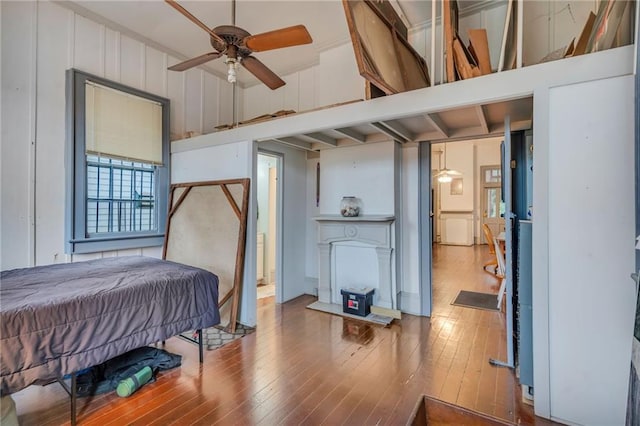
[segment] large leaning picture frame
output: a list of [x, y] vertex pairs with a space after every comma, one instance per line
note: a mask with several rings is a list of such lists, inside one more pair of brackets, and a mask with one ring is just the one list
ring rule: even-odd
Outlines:
[[245, 252], [250, 180], [246, 178], [236, 179], [174, 184], [170, 186], [168, 218], [163, 249], [163, 259], [205, 269], [217, 275], [219, 280], [218, 294], [221, 296], [218, 302], [222, 325], [231, 333], [235, 332], [238, 314], [238, 308], [242, 287]]
[[343, 0], [343, 4], [356, 59], [360, 75], [388, 95], [406, 91], [428, 87], [430, 82], [426, 61], [418, 54], [392, 23], [388, 21], [380, 11], [369, 0]]

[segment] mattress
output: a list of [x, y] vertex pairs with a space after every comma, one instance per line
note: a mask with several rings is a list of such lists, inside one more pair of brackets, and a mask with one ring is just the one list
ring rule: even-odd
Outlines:
[[0, 276], [0, 353], [1, 395], [11, 394], [35, 383], [43, 383], [103, 362], [132, 349], [163, 340], [186, 331], [210, 327], [220, 322], [218, 306], [218, 277], [209, 271], [169, 261], [138, 256], [108, 258], [88, 261], [3, 271]]

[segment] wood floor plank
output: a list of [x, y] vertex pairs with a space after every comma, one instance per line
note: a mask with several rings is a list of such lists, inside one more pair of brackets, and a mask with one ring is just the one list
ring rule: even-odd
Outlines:
[[[243, 425], [308, 424], [312, 425], [405, 424], [423, 394], [517, 424], [548, 425], [555, 423], [535, 417], [531, 406], [522, 402], [521, 390], [512, 370], [489, 365], [489, 358], [505, 359], [506, 355], [505, 321], [503, 312], [479, 310], [450, 305], [460, 290], [496, 293], [500, 282], [481, 268], [489, 255], [486, 247], [435, 246], [434, 250], [433, 291], [433, 311], [430, 319], [405, 314], [386, 328], [307, 309], [316, 298], [304, 295], [282, 305], [274, 304], [273, 297], [258, 301], [258, 325], [256, 331], [219, 349], [205, 352], [204, 363], [199, 365], [196, 346], [179, 338], [167, 339], [166, 350], [184, 355], [180, 368], [160, 373], [156, 382], [147, 384], [128, 398], [119, 398], [113, 393], [79, 400], [79, 424], [88, 426], [189, 424], [194, 425]], [[14, 395], [21, 425], [69, 425], [69, 399], [60, 386], [53, 384], [45, 387], [33, 386]]]

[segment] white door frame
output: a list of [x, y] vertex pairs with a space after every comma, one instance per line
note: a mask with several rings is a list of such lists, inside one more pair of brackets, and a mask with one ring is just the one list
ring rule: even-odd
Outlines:
[[504, 297], [506, 304], [506, 319], [507, 361], [502, 361], [494, 359], [488, 359], [491, 365], [511, 368], [515, 368], [513, 337], [513, 301], [512, 297], [513, 293], [513, 237], [512, 230], [513, 224], [512, 220], [516, 218], [512, 210], [512, 192], [511, 161], [512, 157], [511, 150], [511, 129], [510, 116], [506, 115], [504, 119], [504, 138], [503, 147], [502, 170], [501, 176], [503, 192], [503, 201], [505, 205], [505, 211], [504, 215], [505, 223], [505, 263], [506, 267], [504, 273], [505, 288]]
[[[444, 143], [448, 141], [425, 141], [418, 144], [419, 170], [419, 183], [418, 187], [419, 209], [418, 231], [420, 240], [419, 249], [420, 268], [419, 272], [420, 316], [431, 316], [432, 308], [432, 229], [429, 218], [432, 207], [430, 201], [430, 196], [433, 185], [433, 179], [431, 167], [431, 144], [436, 143]], [[507, 335], [511, 336], [513, 327], [512, 318], [512, 301], [513, 283], [512, 278], [509, 274], [504, 297], [507, 299]], [[505, 240], [507, 256], [506, 260], [507, 270], [511, 267], [513, 261], [512, 256], [512, 240], [511, 235], [507, 235]], [[509, 145], [508, 154], [510, 158], [510, 116], [505, 116], [505, 140]], [[513, 366], [513, 343], [511, 339], [507, 339], [508, 360], [504, 364]], [[511, 193], [511, 182], [509, 181], [509, 188], [505, 188], [505, 193]], [[510, 211], [505, 211], [505, 217], [509, 217]], [[505, 230], [505, 235], [510, 233], [510, 228]], [[504, 182], [505, 178], [503, 170], [501, 178]], [[511, 202], [509, 194], [509, 207]]]

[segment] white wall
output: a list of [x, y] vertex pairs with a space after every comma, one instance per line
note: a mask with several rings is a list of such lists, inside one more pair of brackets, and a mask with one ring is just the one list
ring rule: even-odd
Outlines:
[[[256, 210], [257, 191], [255, 187], [255, 161], [257, 153], [253, 142], [247, 141], [211, 146], [204, 149], [180, 151], [180, 141], [172, 143], [171, 165], [171, 183], [178, 183], [208, 181], [239, 178], [251, 178], [250, 190], [251, 194], [248, 213], [243, 283], [242, 297], [239, 312], [239, 322], [252, 326], [256, 324], [256, 223]], [[206, 135], [200, 137], [206, 139]]]
[[[481, 243], [481, 229], [482, 207], [481, 202], [482, 180], [480, 174], [481, 166], [500, 166], [500, 144], [503, 138], [487, 138], [447, 143], [447, 167], [463, 173], [463, 195], [450, 195], [451, 183], [436, 183], [436, 190], [440, 188], [440, 195], [442, 202], [441, 210], [446, 211], [463, 211], [472, 212], [473, 220], [472, 237], [475, 243]], [[440, 143], [431, 145], [433, 155], [432, 166], [434, 173], [444, 166], [444, 144]], [[456, 235], [466, 234], [468, 225], [466, 220], [459, 220], [449, 226], [465, 227], [454, 231]], [[437, 219], [437, 232], [441, 232], [441, 220]]]
[[86, 18], [54, 2], [0, 2], [2, 13], [2, 196], [2, 269], [86, 259], [95, 257], [128, 254], [142, 254], [159, 257], [162, 249], [156, 247], [134, 250], [69, 256], [64, 253], [65, 183], [66, 171], [65, 160], [65, 70], [75, 68], [169, 98], [171, 102], [171, 133], [175, 136], [190, 131], [201, 133], [211, 131], [215, 125], [232, 121], [229, 106], [231, 86], [212, 75], [200, 70], [179, 73], [167, 71], [167, 64], [178, 60], [137, 40], [130, 34], [124, 34], [100, 23]]
[[[307, 201], [306, 208], [307, 220], [305, 228], [306, 232], [305, 256], [306, 292], [314, 295], [318, 276], [317, 224], [313, 217], [320, 215], [340, 215], [340, 202], [343, 196], [355, 196], [361, 199], [362, 205], [361, 215], [394, 215], [396, 198], [401, 196], [395, 194], [395, 153], [395, 142], [389, 141], [373, 144], [348, 146], [320, 151], [320, 157], [307, 160], [306, 185]], [[319, 205], [316, 207], [316, 165], [320, 163], [320, 190]], [[411, 170], [417, 172], [417, 158]], [[398, 284], [398, 291], [402, 291], [402, 287]], [[413, 226], [417, 228], [417, 224], [414, 219]], [[411, 195], [411, 200], [418, 200]], [[413, 282], [417, 289], [417, 281]], [[407, 179], [413, 179], [412, 175]]]
[[394, 142], [382, 142], [380, 143], [345, 147], [337, 149], [324, 150], [320, 152], [321, 170], [320, 214], [339, 214], [340, 203], [342, 196], [356, 196], [362, 200], [362, 207], [361, 214], [370, 215], [380, 214], [385, 215], [394, 214]]
[[365, 98], [365, 81], [358, 73], [357, 66], [351, 43], [347, 43], [321, 52], [319, 63], [313, 67], [281, 77], [287, 84], [273, 92], [264, 85], [256, 85], [243, 90], [244, 119], [250, 119], [265, 114], [270, 114], [282, 110], [292, 110], [296, 112], [308, 111], [312, 109]]
[[420, 258], [417, 254], [419, 249], [419, 228], [420, 224], [419, 207], [419, 167], [418, 146], [402, 148], [402, 161], [401, 189], [402, 193], [402, 228], [399, 232], [401, 233], [402, 255], [397, 286], [400, 293], [400, 305], [403, 312], [420, 315], [420, 297], [419, 293], [420, 281]]
[[[451, 195], [451, 183], [440, 183], [441, 207], [442, 211], [465, 211], [470, 212], [474, 210], [474, 193], [475, 171], [474, 165], [475, 155], [475, 144], [466, 142], [457, 142], [453, 143], [447, 143], [445, 148], [446, 168], [462, 173], [463, 185], [463, 191], [461, 195]], [[443, 167], [445, 163], [443, 158]]]
[[[246, 141], [213, 145], [197, 149], [187, 149], [182, 141], [177, 141], [172, 144], [172, 183], [251, 177], [251, 194], [249, 207], [243, 287], [239, 321], [248, 326], [256, 326], [256, 272], [257, 186], [257, 143]], [[280, 260], [289, 259], [281, 268], [281, 275], [277, 276], [277, 302], [283, 302], [312, 291], [305, 282], [305, 263], [300, 255], [305, 252], [306, 236], [306, 223], [305, 208], [307, 201], [307, 167], [306, 152], [278, 144], [265, 142], [260, 144], [260, 149], [275, 153], [281, 154], [283, 159], [283, 177], [281, 243], [276, 249]], [[204, 135], [199, 137], [205, 142], [211, 135]]]
[[[467, 46], [468, 44], [468, 29], [485, 28], [487, 32], [492, 68], [496, 70], [498, 64], [502, 39], [504, 21], [506, 13], [506, 2], [495, 2], [486, 8], [460, 17], [458, 34]], [[427, 60], [432, 83], [441, 83], [444, 65], [442, 59], [442, 26], [439, 16], [436, 21], [436, 60], [435, 65], [431, 64], [431, 47], [432, 33], [430, 20], [424, 25], [410, 30], [408, 37], [410, 42], [416, 51]]]
[[[34, 187], [31, 183], [32, 175], [32, 159], [34, 155], [31, 142], [35, 129], [31, 122], [33, 113], [35, 90], [29, 70], [34, 70], [34, 59], [31, 53], [35, 35], [32, 24], [34, 4], [23, 4], [15, 2], [5, 2], [0, 5], [1, 19], [2, 82], [1, 185], [1, 200], [2, 210], [0, 231], [2, 242], [0, 248], [1, 270], [31, 265], [34, 261], [33, 218], [34, 213], [32, 204]], [[19, 67], [12, 64], [22, 64]]]
[[596, 12], [598, 2], [594, 0], [579, 0], [575, 1], [524, 1], [523, 37], [526, 41], [523, 51], [524, 65], [539, 63], [543, 57], [557, 49], [564, 48], [575, 38], [579, 37], [591, 11]]
[[475, 214], [474, 237], [476, 244], [482, 243], [483, 232], [481, 226], [481, 221], [483, 213], [481, 197], [483, 196], [482, 191], [482, 186], [483, 182], [480, 174], [482, 166], [500, 166], [501, 157], [500, 146], [503, 138], [491, 138], [482, 140], [475, 141], [475, 170], [474, 174]]
[[633, 75], [553, 88], [549, 92], [549, 143], [552, 150], [548, 160], [549, 179], [548, 196], [549, 209], [548, 226], [549, 250], [549, 330], [551, 416], [576, 424], [624, 424], [625, 420], [635, 301], [634, 290], [629, 274], [634, 271], [635, 204], [634, 199], [634, 80]]
[[269, 169], [277, 166], [277, 160], [275, 157], [263, 155], [259, 155], [257, 161], [257, 178], [256, 182], [257, 190], [257, 202], [259, 207], [257, 225], [257, 233], [265, 233], [265, 244], [267, 244], [268, 237], [269, 213]]

